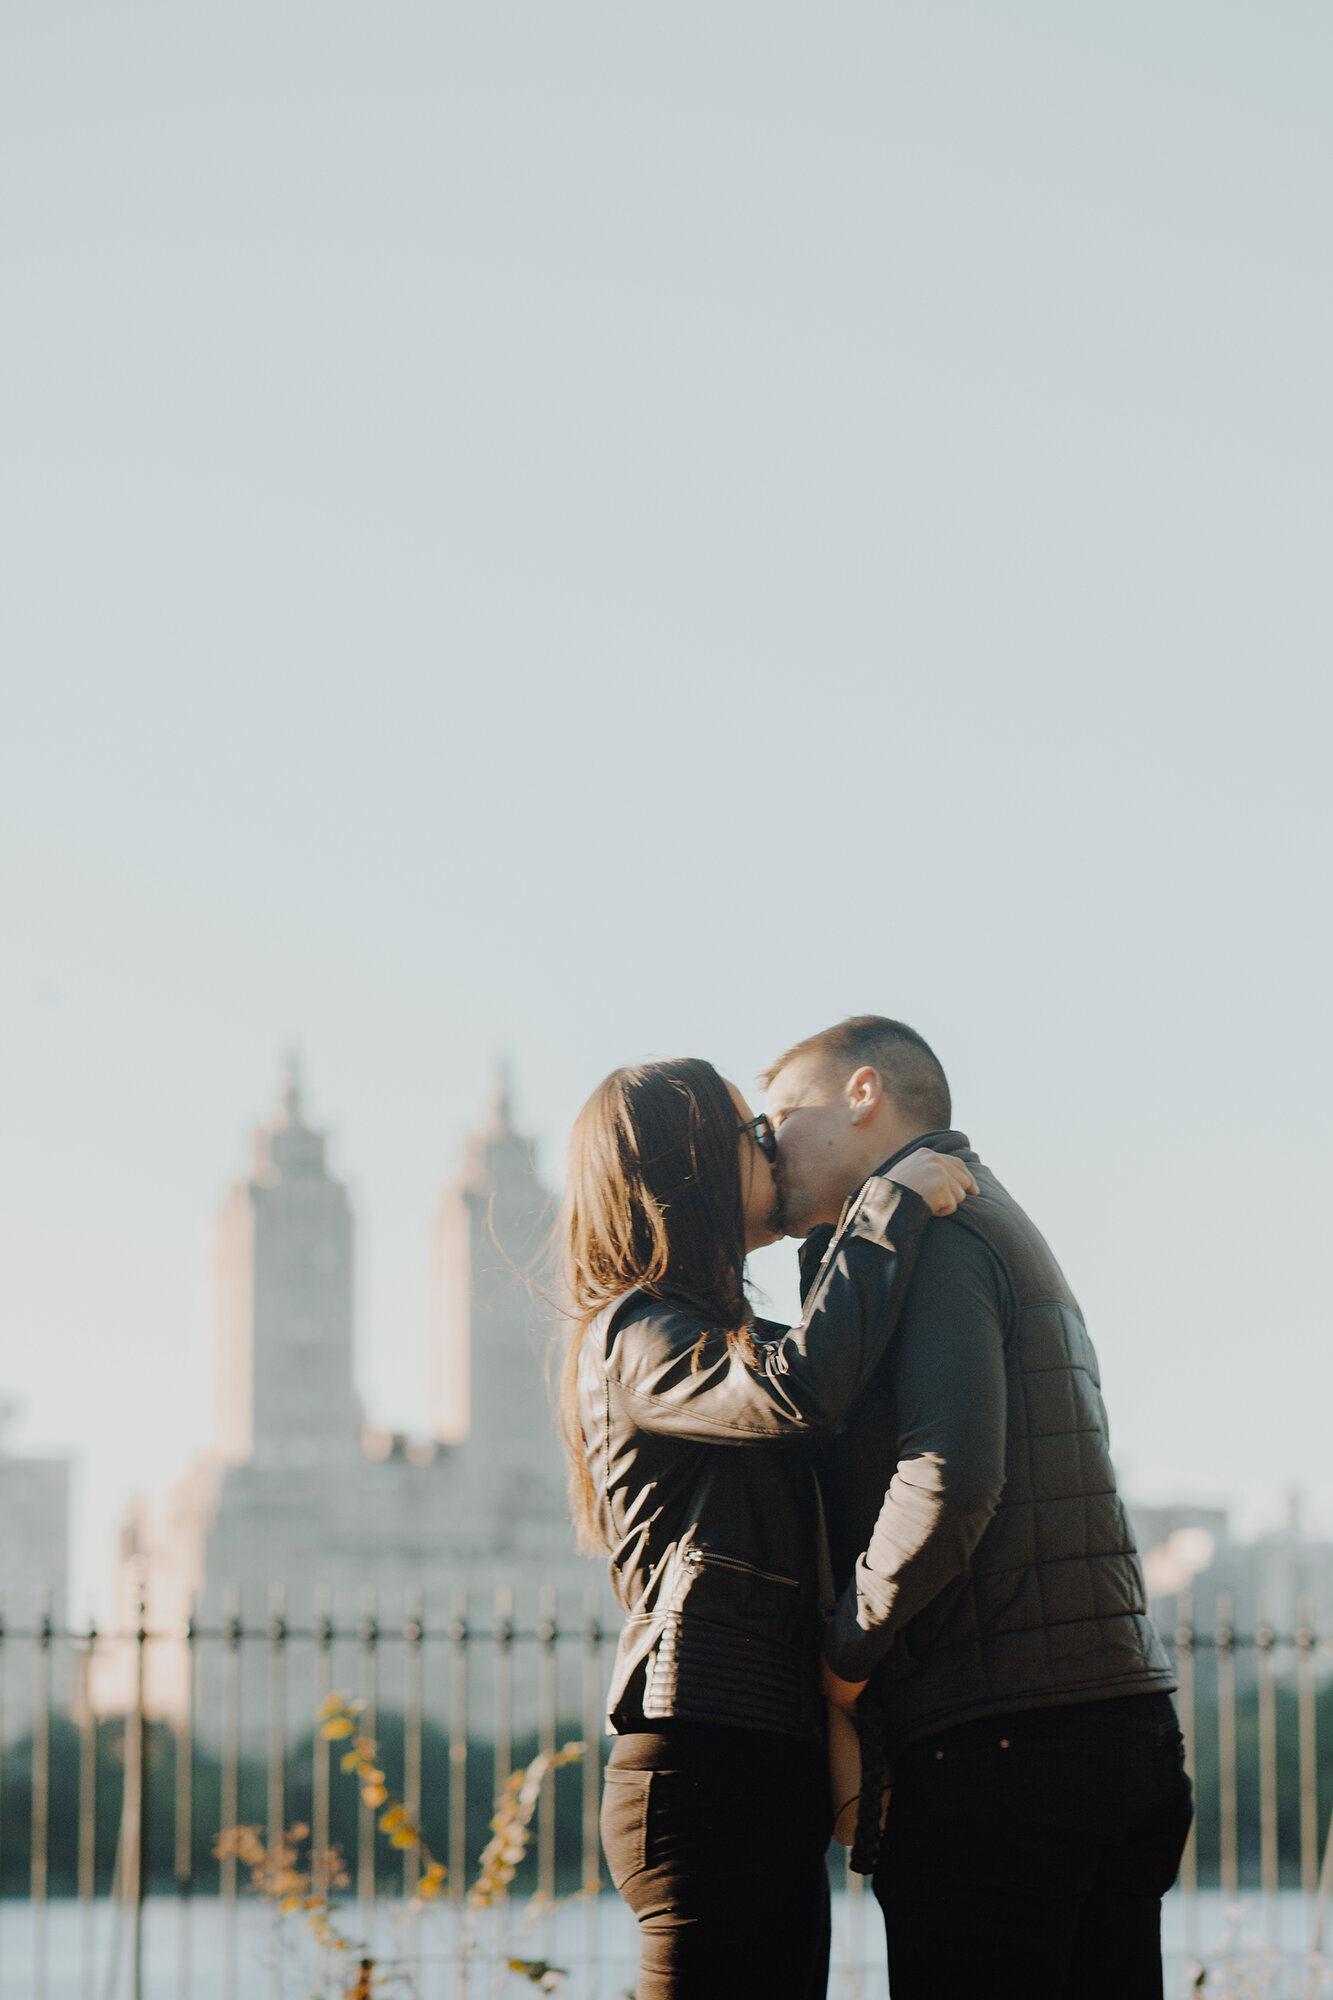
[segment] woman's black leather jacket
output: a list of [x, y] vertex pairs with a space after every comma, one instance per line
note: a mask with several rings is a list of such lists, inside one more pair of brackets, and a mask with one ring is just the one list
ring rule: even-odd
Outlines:
[[921, 1196], [874, 1175], [846, 1210], [810, 1291], [802, 1321], [789, 1331], [761, 1321], [756, 1328], [758, 1366], [730, 1348], [699, 1300], [634, 1291], [604, 1311], [589, 1329], [580, 1358], [578, 1399], [615, 1591], [626, 1615], [608, 1702], [612, 1726], [621, 1732], [673, 1717], [801, 1735], [823, 1727], [817, 1672], [820, 1626], [818, 1500], [803, 1440], [838, 1433], [889, 1342], [929, 1213]]

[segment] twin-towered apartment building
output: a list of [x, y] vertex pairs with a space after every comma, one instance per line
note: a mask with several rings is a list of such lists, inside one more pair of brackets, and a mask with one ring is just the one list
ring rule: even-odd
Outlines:
[[[275, 1115], [257, 1131], [252, 1171], [230, 1191], [219, 1218], [216, 1248], [218, 1303], [217, 1442], [157, 1507], [136, 1507], [125, 1525], [117, 1594], [118, 1616], [128, 1618], [142, 1580], [154, 1628], [195, 1618], [215, 1630], [238, 1610], [247, 1627], [261, 1627], [279, 1606], [291, 1627], [307, 1630], [327, 1611], [341, 1629], [353, 1629], [372, 1606], [384, 1628], [397, 1631], [417, 1596], [435, 1627], [456, 1614], [462, 1593], [485, 1621], [501, 1588], [514, 1590], [518, 1615], [531, 1617], [541, 1586], [555, 1586], [572, 1605], [600, 1583], [600, 1570], [575, 1553], [549, 1382], [560, 1317], [527, 1274], [538, 1266], [553, 1220], [553, 1199], [538, 1177], [531, 1144], [514, 1129], [506, 1086], [498, 1082], [486, 1126], [468, 1142], [463, 1170], [441, 1199], [434, 1227], [431, 1381], [422, 1385], [423, 1425], [412, 1437], [368, 1429], [354, 1379], [353, 1285], [355, 1221], [345, 1186], [329, 1173], [323, 1135], [307, 1123], [295, 1070], [288, 1067]], [[174, 1706], [180, 1653], [157, 1649], [158, 1706]]]

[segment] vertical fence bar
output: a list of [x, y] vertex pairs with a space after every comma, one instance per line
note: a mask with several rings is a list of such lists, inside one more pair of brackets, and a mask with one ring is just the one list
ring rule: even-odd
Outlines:
[[1317, 1888], [1319, 1868], [1317, 1783], [1318, 1779], [1315, 1635], [1312, 1600], [1307, 1596], [1302, 1598], [1298, 1608], [1297, 1655], [1298, 1739], [1300, 1818], [1300, 1878], [1302, 1893], [1312, 1898]]
[[34, 1715], [31, 1762], [30, 1885], [32, 1911], [34, 2000], [46, 2000], [48, 1964], [47, 1907], [50, 1785], [51, 1658], [53, 1627], [50, 1602], [44, 1608], [37, 1631], [34, 1680]]
[[[284, 1585], [270, 1584], [268, 1610], [266, 1805], [267, 1849], [273, 1857], [285, 1842], [286, 1621]], [[270, 1977], [272, 2000], [281, 2000], [283, 1981], [281, 1910], [275, 1904], [271, 1929], [272, 1964]]]
[[599, 1594], [594, 1588], [585, 1593], [585, 1616], [583, 1662], [583, 1735], [585, 1744], [582, 1775], [582, 1856], [581, 1889], [590, 1895], [600, 1888], [600, 1748], [602, 1732], [601, 1701], [601, 1656], [602, 1632], [599, 1613]]
[[501, 1587], [496, 1591], [495, 1606], [495, 1749], [494, 1790], [497, 1798], [503, 1793], [512, 1770], [513, 1738], [513, 1594], [509, 1587]]
[[[221, 1770], [220, 1777], [220, 1816], [223, 1829], [237, 1825], [239, 1814], [239, 1780], [242, 1623], [239, 1592], [229, 1588], [224, 1632], [225, 1650], [223, 1661]], [[222, 1988], [224, 2000], [236, 2000], [238, 1943], [237, 1866], [235, 1855], [228, 1855], [220, 1862], [220, 1882], [222, 1945]]]
[[[365, 1702], [361, 1720], [362, 1731], [369, 1738], [377, 1740], [378, 1624], [376, 1614], [376, 1598], [373, 1591], [367, 1593], [361, 1629], [363, 1698]], [[358, 1807], [357, 1862], [357, 1896], [368, 1914], [375, 1896], [375, 1809], [367, 1804], [363, 1785]]]
[[[537, 1634], [540, 1649], [538, 1661], [538, 1703], [539, 1749], [542, 1754], [553, 1757], [556, 1749], [557, 1717], [557, 1676], [558, 1600], [554, 1587], [542, 1586]], [[538, 1807], [538, 1896], [546, 1903], [554, 1902], [555, 1894], [555, 1772], [548, 1772], [542, 1786]]]
[[[7, 1659], [6, 1646], [6, 1630], [2, 1604], [0, 1604], [0, 1834], [3, 1828], [5, 1721], [5, 1689]], [[0, 1990], [3, 1990], [3, 1897], [0, 1895]], [[0, 1879], [2, 1879], [3, 1861], [3, 1841], [0, 1837]]]
[[595, 1979], [600, 1946], [600, 1795], [602, 1719], [601, 1674], [602, 1631], [599, 1612], [599, 1592], [590, 1588], [585, 1595], [583, 1674], [582, 1854], [581, 1889], [586, 1899], [585, 1945], [589, 1983]]
[[[1325, 1945], [1328, 1911], [1333, 1898], [1333, 1810], [1331, 1810], [1326, 1832], [1322, 1862], [1316, 1878], [1311, 1927], [1311, 1950], [1315, 1963], [1312, 1979], [1311, 1992], [1315, 1990]], [[1315, 1774], [1311, 1784], [1317, 1787], [1317, 1765], [1315, 1761], [1315, 1732], [1313, 1718], [1310, 1729], [1310, 1759]], [[1317, 1639], [1311, 1631], [1311, 1673], [1313, 1705], [1314, 1660]], [[1315, 1850], [1318, 1850], [1317, 1791], [1312, 1811], [1315, 1821]]]
[[[1192, 1784], [1196, 1784], [1196, 1659], [1193, 1597], [1184, 1592], [1176, 1598], [1176, 1668], [1178, 1684], [1177, 1706], [1184, 1747], [1186, 1769]], [[1196, 1794], [1196, 1807], [1182, 1856], [1179, 1876], [1186, 1952], [1195, 1959], [1199, 1952], [1198, 1893], [1198, 1802]]]
[[1260, 1846], [1261, 1886], [1270, 1946], [1280, 1949], [1279, 1843], [1276, 1696], [1274, 1666], [1275, 1633], [1269, 1604], [1261, 1598], [1256, 1632], [1260, 1800]]
[[146, 1580], [141, 1570], [138, 1586], [137, 1626], [134, 1636], [133, 1696], [125, 1720], [125, 1765], [121, 1830], [122, 1858], [122, 1901], [130, 1916], [130, 2000], [143, 2000], [143, 1915], [147, 1887], [146, 1838], [148, 1820], [146, 1771], [147, 1753], [145, 1704], [146, 1616]]
[[177, 1983], [179, 2000], [189, 2000], [191, 1989], [191, 1926], [194, 1879], [193, 1857], [194, 1755], [194, 1732], [197, 1622], [192, 1601], [183, 1636], [184, 1662], [182, 1697], [175, 1735], [174, 1841], [173, 1868], [178, 1908], [178, 1964]]
[[[409, 1594], [404, 1632], [405, 1653], [404, 1674], [404, 1807], [413, 1826], [420, 1829], [422, 1804], [423, 1664], [422, 1654], [423, 1612], [421, 1592]], [[419, 1849], [414, 1844], [403, 1850], [403, 1894], [408, 1900], [416, 1893], [420, 1870]]]
[[[514, 1606], [512, 1588], [500, 1586], [495, 1593], [494, 1620], [495, 1649], [494, 1670], [494, 1758], [492, 1788], [496, 1800], [503, 1795], [513, 1769], [513, 1740]], [[509, 1898], [504, 1898], [497, 1914], [497, 1961], [504, 1962], [509, 1934]]]
[[90, 1621], [85, 1646], [79, 1657], [77, 1697], [79, 1738], [78, 1789], [77, 1894], [80, 1911], [80, 1990], [85, 2000], [93, 2000], [95, 1969], [96, 1812], [97, 1725], [92, 1702], [92, 1673], [97, 1634], [96, 1625]]
[[1311, 1950], [1317, 1961], [1323, 1954], [1329, 1906], [1333, 1898], [1333, 1812], [1331, 1812], [1326, 1834], [1322, 1864], [1318, 1878], [1314, 1903]]
[[[330, 1841], [330, 1743], [323, 1735], [321, 1725], [316, 1727], [312, 1743], [312, 1890], [317, 1897], [327, 1895], [330, 1886], [328, 1856]], [[320, 1586], [315, 1595], [315, 1685], [317, 1714], [332, 1688], [332, 1654], [334, 1629], [331, 1612], [331, 1596], [326, 1586]]]
[[451, 1602], [450, 1645], [449, 1768], [449, 1807], [448, 1860], [450, 1897], [460, 1911], [464, 1908], [468, 1860], [467, 1785], [469, 1706], [468, 1648], [469, 1640], [467, 1592], [455, 1592]]
[[1234, 1610], [1231, 1595], [1224, 1593], [1217, 1598], [1216, 1648], [1218, 1721], [1220, 1886], [1224, 1895], [1234, 1899], [1238, 1892], [1238, 1823], [1236, 1697]]
[[268, 1714], [266, 1784], [266, 1815], [268, 1848], [271, 1854], [282, 1842], [285, 1832], [285, 1715], [286, 1649], [285, 1590], [282, 1584], [272, 1584], [269, 1594], [268, 1655]]

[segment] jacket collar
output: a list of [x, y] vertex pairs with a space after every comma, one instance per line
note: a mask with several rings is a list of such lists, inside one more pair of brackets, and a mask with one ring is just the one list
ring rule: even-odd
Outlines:
[[880, 1175], [888, 1174], [895, 1165], [918, 1149], [926, 1147], [936, 1152], [963, 1157], [970, 1164], [979, 1160], [966, 1134], [957, 1130], [945, 1129], [921, 1133], [914, 1137], [891, 1155], [875, 1172]]
[[[963, 1158], [970, 1165], [980, 1165], [979, 1157], [972, 1148], [967, 1135], [958, 1130], [944, 1129], [918, 1134], [892, 1154], [874, 1173], [887, 1176], [896, 1164], [921, 1147]], [[803, 1294], [809, 1274], [816, 1268], [828, 1243], [840, 1232], [852, 1204], [860, 1193], [859, 1188], [844, 1204], [837, 1225], [817, 1225], [804, 1240], [800, 1254]]]

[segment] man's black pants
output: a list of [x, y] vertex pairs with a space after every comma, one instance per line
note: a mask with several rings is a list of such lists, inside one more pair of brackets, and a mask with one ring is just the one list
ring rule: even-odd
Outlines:
[[1192, 1817], [1191, 1791], [1173, 1705], [1167, 1695], [1148, 1694], [1016, 1713], [961, 1725], [908, 1747], [896, 1761], [892, 1799], [874, 1885], [886, 1922], [892, 2000], [1161, 2000], [1160, 1900], [1175, 1878]]

